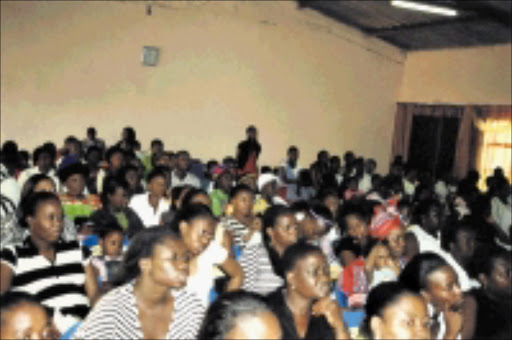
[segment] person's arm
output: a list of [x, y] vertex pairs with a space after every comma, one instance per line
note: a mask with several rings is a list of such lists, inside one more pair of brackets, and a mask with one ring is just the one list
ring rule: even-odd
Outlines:
[[464, 294], [464, 301], [462, 313], [463, 315], [463, 324], [461, 334], [461, 339], [473, 339], [474, 334], [475, 330], [475, 326], [477, 321], [477, 308], [478, 308], [476, 300], [473, 295], [468, 294]]
[[244, 278], [244, 274], [241, 267], [238, 262], [231, 257], [227, 256], [224, 262], [220, 266], [221, 268], [230, 278], [226, 291], [230, 291], [240, 289], [243, 283]]
[[13, 270], [6, 264], [2, 262], [0, 265], [0, 294], [4, 294], [6, 292], [10, 289], [12, 284], [12, 280], [14, 276]]
[[312, 315], [319, 316], [321, 315], [325, 317], [330, 326], [334, 329], [335, 333], [335, 339], [340, 340], [346, 340], [350, 339], [350, 335], [344, 324], [342, 314], [336, 302], [329, 297], [324, 297], [316, 302], [312, 307]]
[[97, 281], [98, 275], [93, 266], [91, 262], [88, 265], [84, 267], [85, 272], [86, 276], [85, 285], [85, 289], [90, 302], [90, 306], [94, 306], [98, 298], [98, 286]]
[[455, 340], [459, 338], [459, 333], [461, 332], [463, 324], [463, 316], [461, 310], [456, 311], [452, 310], [450, 306], [447, 303], [443, 311], [443, 316], [445, 320], [446, 328], [444, 336], [443, 334], [443, 339], [448, 340]]
[[409, 232], [406, 232], [404, 237], [405, 245], [405, 252], [404, 254], [406, 258], [410, 260], [411, 259], [420, 252], [419, 245], [418, 241], [415, 235]]

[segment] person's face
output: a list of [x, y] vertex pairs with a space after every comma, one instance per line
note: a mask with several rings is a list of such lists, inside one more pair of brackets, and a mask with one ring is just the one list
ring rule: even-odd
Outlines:
[[348, 235], [354, 238], [354, 242], [361, 244], [365, 243], [368, 237], [368, 225], [361, 219], [355, 215], [349, 215], [346, 217], [347, 231]]
[[271, 240], [271, 243], [275, 245], [284, 249], [296, 243], [298, 239], [298, 225], [296, 220], [293, 214], [286, 214], [278, 217], [276, 221], [276, 225], [272, 228], [267, 230]]
[[493, 266], [490, 277], [485, 276], [483, 281], [484, 289], [488, 291], [495, 296], [510, 300], [512, 295], [512, 286], [511, 263], [510, 259], [497, 258], [493, 262]]
[[128, 196], [126, 191], [121, 187], [117, 187], [114, 193], [108, 196], [109, 203], [112, 208], [116, 211], [126, 207], [128, 203]]
[[30, 216], [27, 218], [27, 222], [30, 227], [30, 231], [32, 235], [49, 243], [53, 243], [57, 241], [61, 234], [63, 229], [63, 211], [60, 202], [53, 200], [49, 200], [39, 204], [34, 216]]
[[351, 250], [342, 250], [340, 255], [341, 259], [341, 262], [344, 267], [349, 266], [352, 262], [356, 260], [356, 254]]
[[252, 194], [246, 191], [242, 191], [236, 195], [232, 201], [234, 210], [234, 212], [239, 214], [243, 216], [248, 216], [251, 214], [253, 206], [253, 201], [254, 199]]
[[132, 171], [128, 171], [125, 176], [125, 179], [128, 183], [130, 188], [133, 190], [137, 187], [140, 181], [138, 172], [134, 170], [130, 170]]
[[249, 130], [247, 133], [247, 138], [251, 140], [256, 140], [257, 138], [257, 131], [255, 130]]
[[113, 154], [110, 159], [110, 169], [112, 170], [116, 170], [120, 169], [123, 165], [124, 161], [124, 157], [122, 153], [117, 152]]
[[365, 169], [366, 173], [370, 174], [371, 176], [374, 172], [376, 167], [375, 168], [375, 163], [370, 161], [367, 161], [365, 164]]
[[94, 166], [98, 164], [101, 160], [101, 157], [99, 152], [97, 151], [91, 151], [87, 156], [87, 163]]
[[319, 159], [320, 163], [329, 164], [329, 154], [326, 152], [324, 152], [319, 155]]
[[397, 259], [404, 255], [405, 249], [405, 241], [404, 237], [405, 233], [403, 229], [403, 228], [392, 229], [387, 237], [390, 254], [392, 258]]
[[168, 238], [161, 244], [155, 245], [152, 258], [147, 259], [143, 259], [139, 261], [143, 273], [145, 272], [149, 274], [155, 283], [172, 288], [180, 288], [185, 286], [189, 273], [189, 265], [190, 259], [189, 252], [183, 241], [170, 238]]
[[85, 187], [85, 183], [84, 176], [81, 174], [77, 173], [68, 177], [65, 183], [66, 189], [67, 187], [68, 193], [72, 196], [78, 196], [82, 194]]
[[166, 191], [167, 186], [166, 185], [166, 178], [162, 176], [157, 176], [152, 179], [148, 185], [148, 191], [154, 195], [158, 197], [163, 197]]
[[295, 164], [296, 164], [297, 160], [298, 160], [299, 154], [297, 150], [292, 150], [288, 152], [288, 158], [290, 163]]
[[455, 239], [455, 243], [451, 245], [451, 249], [452, 253], [456, 255], [456, 257], [461, 259], [464, 261], [469, 261], [473, 256], [475, 251], [476, 237], [475, 233], [470, 231], [462, 230], [456, 234]]
[[221, 175], [220, 176], [218, 180], [218, 185], [219, 189], [220, 189], [227, 193], [231, 190], [233, 181], [232, 176], [229, 172], [226, 172]]
[[229, 340], [243, 339], [247, 340], [252, 339], [282, 339], [282, 332], [280, 324], [276, 316], [270, 312], [263, 312], [255, 315], [251, 314], [236, 319], [234, 323], [235, 324], [231, 330], [225, 334], [224, 339]]
[[121, 255], [123, 244], [123, 239], [124, 237], [122, 232], [115, 231], [117, 232], [112, 232], [107, 234], [103, 240], [101, 245], [103, 250], [103, 255], [108, 256], [117, 256]]
[[214, 222], [211, 218], [205, 217], [197, 218], [193, 220], [189, 223], [183, 221], [180, 225], [180, 231], [184, 242], [187, 248], [194, 257], [200, 254], [207, 248], [214, 236], [215, 228]]
[[399, 299], [384, 309], [380, 316], [374, 316], [370, 322], [370, 326], [373, 338], [377, 340], [384, 339], [431, 339], [430, 322], [426, 303], [424, 299], [418, 296], [410, 295], [402, 295]]
[[462, 305], [463, 299], [457, 276], [453, 269], [449, 266], [445, 266], [431, 273], [427, 280], [427, 291], [425, 295], [428, 301], [432, 303], [435, 308], [439, 311], [443, 310], [447, 307], [454, 308], [458, 308]]
[[33, 191], [35, 192], [33, 193], [42, 192], [51, 192], [55, 193], [56, 191], [55, 185], [53, 181], [50, 179], [44, 179], [42, 180], [41, 180], [35, 185]]
[[329, 267], [325, 256], [319, 252], [315, 252], [307, 255], [297, 262], [293, 271], [287, 273], [287, 283], [296, 290], [296, 292], [306, 298], [314, 300], [328, 296], [331, 292]]
[[168, 155], [164, 154], [161, 154], [156, 163], [157, 166], [161, 166], [170, 168], [171, 163], [171, 159]]
[[339, 201], [337, 196], [329, 195], [323, 200], [323, 204], [329, 209], [334, 217], [336, 218], [339, 207]]
[[28, 302], [24, 302], [10, 310], [6, 314], [2, 313], [2, 318], [3, 320], [0, 332], [0, 339], [59, 339], [60, 335], [53, 325], [48, 317], [46, 312], [43, 307]]
[[80, 156], [80, 146], [76, 143], [69, 143], [69, 148], [68, 148], [70, 156], [71, 155]]
[[185, 154], [181, 154], [178, 158], [177, 163], [177, 168], [182, 171], [188, 171], [188, 170], [190, 166], [190, 159], [189, 155]]
[[375, 261], [375, 265], [376, 269], [380, 269], [384, 267], [389, 265], [391, 258], [390, 252], [387, 246], [382, 245], [378, 245], [375, 250], [376, 252]]
[[437, 231], [440, 229], [441, 217], [441, 211], [439, 207], [437, 206], [432, 206], [428, 211], [426, 215], [422, 217], [422, 226], [427, 230], [433, 231]]
[[50, 155], [48, 153], [44, 152], [40, 154], [37, 161], [37, 165], [40, 170], [44, 173], [48, 172], [50, 169], [52, 164], [52, 160]]
[[275, 181], [271, 181], [271, 182], [264, 185], [261, 191], [262, 195], [265, 197], [272, 197], [276, 195], [277, 189], [277, 182]]

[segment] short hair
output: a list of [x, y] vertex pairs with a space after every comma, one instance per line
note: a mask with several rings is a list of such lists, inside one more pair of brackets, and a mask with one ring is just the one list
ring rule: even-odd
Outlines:
[[229, 201], [231, 201], [237, 197], [240, 193], [245, 192], [250, 193], [248, 194], [254, 195], [254, 193], [252, 189], [247, 185], [243, 184], [238, 184], [231, 190], [229, 198]]
[[4, 326], [7, 313], [18, 306], [26, 303], [31, 304], [43, 308], [49, 317], [49, 312], [36, 298], [36, 297], [27, 293], [19, 291], [11, 291], [6, 292], [0, 296], [0, 313], [1, 317], [0, 320], [0, 325]]
[[450, 267], [447, 261], [437, 254], [430, 252], [424, 252], [416, 255], [410, 260], [402, 271], [399, 277], [399, 281], [409, 288], [416, 292], [428, 289], [428, 280], [430, 275], [441, 268], [446, 266]]
[[435, 199], [426, 199], [424, 200], [419, 202], [416, 207], [414, 211], [414, 218], [416, 222], [416, 223], [420, 223], [422, 217], [428, 214], [428, 212], [433, 208], [431, 207], [436, 207], [441, 208], [441, 205], [439, 201]]
[[341, 212], [342, 220], [343, 224], [346, 224], [346, 218], [351, 215], [354, 216], [368, 225], [370, 224], [372, 216], [372, 212], [370, 208], [370, 204], [366, 202], [346, 202], [342, 207]]
[[55, 187], [56, 183], [52, 178], [45, 174], [41, 173], [37, 174], [35, 174], [29, 177], [22, 187], [20, 198], [20, 201], [22, 201], [34, 193], [34, 190], [37, 185], [40, 182], [44, 180], [48, 180], [52, 182]]
[[47, 142], [42, 145], [42, 146], [49, 152], [53, 162], [56, 158], [57, 152], [57, 148], [55, 144], [56, 143], [51, 142]]
[[255, 126], [253, 125], [251, 125], [246, 128], [246, 133], [255, 132], [257, 132], [257, 130]]
[[243, 326], [240, 319], [246, 316], [253, 316], [267, 312], [274, 314], [270, 307], [261, 296], [251, 292], [239, 291], [231, 291], [223, 294], [215, 301], [209, 307], [204, 318], [198, 334], [198, 339], [205, 339], [218, 340], [225, 339], [226, 334], [230, 332], [236, 326]]
[[104, 239], [110, 234], [115, 232], [120, 233], [124, 235], [124, 231], [122, 227], [117, 223], [108, 223], [97, 229], [96, 232], [98, 236], [100, 239]]
[[475, 226], [475, 222], [471, 216], [466, 216], [461, 220], [454, 223], [446, 227], [441, 235], [441, 245], [445, 250], [449, 251], [450, 244], [455, 242], [458, 234], [462, 232], [466, 232], [470, 233], [477, 234], [477, 230]]
[[149, 172], [146, 178], [147, 184], [148, 184], [156, 177], [163, 177], [165, 180], [167, 177], [166, 173], [163, 167], [155, 167]]
[[483, 274], [488, 277], [490, 276], [494, 268], [496, 260], [501, 259], [507, 261], [511, 261], [511, 252], [496, 245], [488, 245], [490, 246], [483, 247], [477, 250], [477, 252], [474, 257], [475, 261], [475, 274]]
[[37, 192], [27, 197], [24, 201], [21, 207], [19, 218], [18, 222], [20, 226], [26, 228], [28, 227], [28, 223], [26, 222], [26, 218], [30, 216], [35, 216], [37, 210], [41, 204], [50, 201], [55, 201], [60, 205], [61, 203], [59, 198], [56, 194], [49, 192]]
[[286, 282], [286, 273], [287, 273], [295, 269], [297, 263], [304, 258], [309, 255], [315, 253], [323, 254], [322, 250], [318, 247], [310, 244], [304, 241], [300, 241], [292, 245], [287, 248], [284, 253], [281, 259], [282, 273]]
[[406, 295], [420, 297], [419, 293], [412, 290], [400, 282], [385, 282], [378, 285], [371, 290], [368, 295], [365, 306], [365, 317], [361, 329], [362, 333], [368, 337], [373, 339], [373, 333], [372, 335], [370, 324], [373, 317], [377, 316], [381, 317], [383, 313], [384, 309], [396, 302], [400, 298]]
[[51, 160], [52, 158], [51, 152], [48, 149], [43, 147], [44, 146], [40, 146], [36, 148], [33, 153], [33, 162], [34, 164], [38, 162], [39, 158], [41, 155], [47, 153]]
[[289, 147], [287, 151], [287, 153], [296, 152], [298, 152], [298, 148], [294, 145], [293, 145]]
[[119, 153], [124, 156], [125, 156], [125, 152], [121, 148], [116, 146], [111, 146], [106, 152], [105, 157], [106, 161], [110, 163], [110, 161], [114, 154]]
[[120, 176], [113, 176], [111, 175], [104, 178], [102, 191], [101, 198], [103, 206], [106, 207], [109, 205], [108, 196], [114, 194], [118, 188], [122, 188], [123, 190], [128, 191], [128, 184], [124, 178]]
[[151, 148], [155, 147], [153, 146], [159, 145], [163, 147], [163, 143], [161, 139], [156, 138], [152, 140], [151, 143]]
[[177, 212], [172, 221], [168, 227], [175, 232], [178, 233], [180, 232], [180, 224], [183, 222], [189, 223], [188, 224], [197, 219], [203, 218], [207, 218], [215, 220], [212, 212], [208, 206], [201, 204], [190, 204], [183, 207]]
[[189, 156], [190, 158], [190, 154], [189, 151], [185, 150], [180, 150], [176, 152], [176, 157], [185, 156]]
[[337, 188], [329, 187], [324, 187], [320, 189], [317, 195], [317, 199], [322, 202], [328, 197], [330, 196], [334, 196], [339, 199], [339, 195], [337, 190], [335, 189]]
[[209, 197], [208, 193], [205, 190], [196, 188], [191, 188], [191, 189], [187, 191], [182, 200], [182, 208], [191, 204], [191, 202], [196, 196], [200, 195], [204, 195], [208, 197]]
[[113, 280], [115, 285], [118, 286], [130, 281], [136, 278], [140, 275], [139, 260], [143, 258], [148, 258], [152, 256], [156, 245], [161, 245], [168, 239], [181, 240], [180, 234], [173, 231], [168, 228], [157, 226], [150, 228], [146, 228], [140, 231], [132, 238], [128, 249], [124, 255], [120, 271], [117, 277]]
[[360, 256], [361, 249], [359, 245], [355, 243], [354, 237], [346, 236], [337, 241], [333, 242], [333, 245], [334, 251], [337, 257], [341, 256], [342, 251], [349, 251], [353, 252], [356, 256]]
[[92, 134], [96, 135], [96, 129], [93, 127], [88, 127], [87, 130], [87, 134]]

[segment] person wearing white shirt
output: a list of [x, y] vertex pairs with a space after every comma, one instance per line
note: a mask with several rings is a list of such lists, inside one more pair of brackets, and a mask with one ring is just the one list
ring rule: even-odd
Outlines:
[[55, 171], [52, 167], [53, 160], [52, 159], [51, 152], [44, 147], [40, 146], [35, 149], [33, 155], [33, 162], [34, 166], [30, 168], [23, 170], [20, 174], [17, 180], [20, 188], [24, 188], [23, 187], [25, 183], [31, 176], [42, 173], [47, 175], [53, 180], [56, 185], [58, 193], [60, 187], [60, 183], [57, 176]]
[[190, 156], [188, 151], [181, 150], [177, 154], [177, 161], [175, 170], [172, 172], [171, 181], [171, 188], [187, 185], [197, 188], [201, 188], [201, 184], [199, 178], [193, 174], [189, 172], [190, 164]]
[[135, 211], [146, 227], [158, 226], [160, 223], [162, 213], [168, 210], [169, 206], [168, 202], [164, 197], [166, 190], [166, 176], [164, 171], [159, 168], [155, 168], [147, 175], [148, 192], [142, 194], [134, 195], [130, 201], [129, 207]]

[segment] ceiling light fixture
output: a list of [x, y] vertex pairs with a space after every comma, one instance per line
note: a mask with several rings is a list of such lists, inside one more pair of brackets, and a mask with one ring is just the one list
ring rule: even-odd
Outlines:
[[429, 13], [442, 15], [449, 16], [457, 16], [458, 14], [457, 10], [445, 7], [410, 1], [392, 0], [391, 3], [392, 6], [398, 7], [406, 9], [420, 11]]

